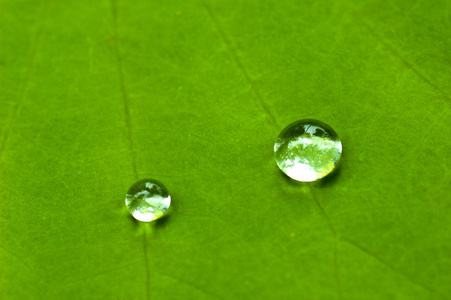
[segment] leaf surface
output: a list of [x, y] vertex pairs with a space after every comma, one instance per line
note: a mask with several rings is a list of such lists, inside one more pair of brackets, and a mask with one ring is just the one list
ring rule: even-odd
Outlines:
[[[0, 0], [0, 299], [435, 299], [448, 299], [451, 292], [450, 155], [451, 1], [204, 1], [74, 1]], [[340, 171], [320, 183], [298, 184], [285, 177], [277, 168], [273, 156], [273, 144], [279, 132], [289, 123], [302, 118], [315, 118], [331, 125], [342, 138], [344, 153]], [[155, 224], [140, 224], [132, 219], [124, 205], [125, 192], [136, 179], [150, 177], [165, 183], [173, 198], [173, 213]]]

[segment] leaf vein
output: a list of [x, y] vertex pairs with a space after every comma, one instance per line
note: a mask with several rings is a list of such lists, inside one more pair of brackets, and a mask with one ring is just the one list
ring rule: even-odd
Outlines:
[[338, 238], [336, 230], [330, 218], [326, 212], [324, 208], [320, 202], [312, 186], [308, 185], [311, 192], [313, 198], [321, 213], [326, 220], [328, 224], [328, 226], [334, 238], [333, 252], [334, 268], [334, 276], [338, 291], [341, 300], [343, 298], [342, 295], [341, 286], [339, 277], [338, 266], [338, 255], [337, 246]]
[[186, 281], [172, 275], [171, 275], [164, 273], [158, 271], [157, 274], [170, 278], [180, 283], [182, 283], [195, 289], [199, 291], [208, 296], [218, 299], [225, 299], [217, 295], [212, 293], [203, 289], [203, 288], [193, 284], [193, 283]]
[[42, 275], [38, 273], [33, 269], [31, 268], [29, 264], [22, 259], [17, 255], [7, 249], [7, 248], [0, 244], [0, 248], [2, 249], [7, 253], [18, 260], [19, 262], [34, 274], [48, 283], [48, 282]]
[[132, 163], [133, 171], [136, 181], [139, 177], [138, 174], [135, 153], [134, 148], [134, 143], [132, 137], [130, 109], [129, 104], [129, 99], [127, 91], [125, 84], [123, 70], [123, 64], [119, 49], [118, 40], [119, 42], [118, 27], [118, 19], [117, 4], [117, 0], [110, 0], [114, 37], [115, 39], [113, 44], [114, 52], [116, 59], [117, 69], [122, 97], [125, 117], [126, 131], [126, 136], [129, 144], [130, 150], [132, 157]]
[[254, 81], [250, 77], [246, 69], [236, 53], [233, 48], [232, 43], [229, 39], [226, 34], [221, 27], [219, 22], [208, 5], [207, 6], [203, 1], [203, 5], [207, 13], [212, 20], [215, 26], [217, 31], [228, 51], [231, 55], [233, 59], [238, 67], [242, 72], [255, 94], [259, 100], [260, 104], [262, 108], [269, 117], [273, 125], [277, 127], [276, 129], [279, 130], [281, 127], [273, 113], [271, 111], [268, 105], [255, 85]]
[[375, 32], [365, 21], [359, 20], [359, 21], [364, 27], [368, 32], [371, 35], [385, 47], [387, 48], [392, 55], [398, 59], [410, 70], [423, 81], [427, 84], [432, 87], [442, 95], [446, 100], [451, 101], [450, 97], [443, 92], [440, 87], [431, 80], [425, 75], [421, 72], [412, 64], [401, 55], [398, 52], [395, 48], [391, 46], [389, 42], [377, 34]]
[[387, 262], [385, 261], [376, 254], [372, 252], [366, 248], [351, 240], [347, 238], [343, 237], [339, 238], [345, 242], [353, 246], [358, 249], [362, 252], [369, 256], [388, 268], [395, 273], [401, 276], [413, 284], [422, 288], [432, 293], [441, 294], [437, 291], [433, 289], [418, 281], [404, 273]]
[[29, 84], [32, 71], [34, 69], [37, 56], [37, 49], [40, 43], [40, 34], [39, 30], [42, 17], [38, 16], [36, 19], [40, 21], [35, 22], [33, 32], [34, 30], [34, 36], [30, 38], [31, 42], [30, 49], [30, 56], [25, 76], [23, 80], [22, 88], [20, 94], [18, 101], [16, 103], [13, 111], [10, 118], [5, 122], [6, 128], [4, 133], [1, 138], [0, 143], [0, 161], [7, 142], [10, 136], [12, 128], [17, 118], [22, 107]]

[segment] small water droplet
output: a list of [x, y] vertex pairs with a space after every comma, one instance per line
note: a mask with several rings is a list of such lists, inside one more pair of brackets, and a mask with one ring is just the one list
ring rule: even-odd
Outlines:
[[290, 177], [296, 180], [304, 182], [311, 182], [322, 178], [331, 173], [337, 165], [340, 159], [342, 151], [342, 144], [340, 139], [334, 130], [328, 125], [320, 121], [316, 120], [305, 119], [294, 122], [281, 131], [274, 145], [275, 156], [277, 164], [282, 171]]
[[144, 179], [136, 182], [130, 187], [126, 195], [125, 202], [127, 208], [134, 218], [140, 221], [146, 222], [150, 222], [162, 217], [165, 214], [171, 203], [171, 198], [165, 186], [159, 181], [151, 179]]

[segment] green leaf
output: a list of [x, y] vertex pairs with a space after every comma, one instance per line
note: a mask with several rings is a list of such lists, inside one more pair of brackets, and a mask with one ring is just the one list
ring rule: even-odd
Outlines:
[[[0, 0], [0, 299], [445, 299], [451, 296], [450, 165], [451, 1], [255, 1], [70, 1]], [[273, 142], [284, 126], [301, 118], [315, 118], [331, 125], [342, 139], [344, 149], [341, 170], [333, 176], [314, 184], [296, 184], [279, 171], [273, 157]], [[149, 177], [165, 183], [173, 199], [173, 213], [155, 224], [139, 224], [129, 214], [124, 204], [125, 192], [136, 179]]]

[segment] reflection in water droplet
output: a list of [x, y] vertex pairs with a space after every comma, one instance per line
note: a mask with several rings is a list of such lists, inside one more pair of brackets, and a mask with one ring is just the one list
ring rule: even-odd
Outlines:
[[126, 206], [135, 219], [145, 222], [149, 222], [160, 218], [165, 214], [171, 203], [171, 198], [165, 186], [161, 183], [152, 179], [144, 179], [138, 181], [131, 186], [126, 195], [125, 202]]
[[331, 173], [337, 165], [340, 159], [342, 151], [342, 146], [341, 141], [335, 131], [328, 125], [320, 121], [307, 119], [297, 121], [287, 126], [279, 135], [274, 146], [276, 162], [281, 170], [290, 177], [298, 181], [309, 182], [320, 179]]

